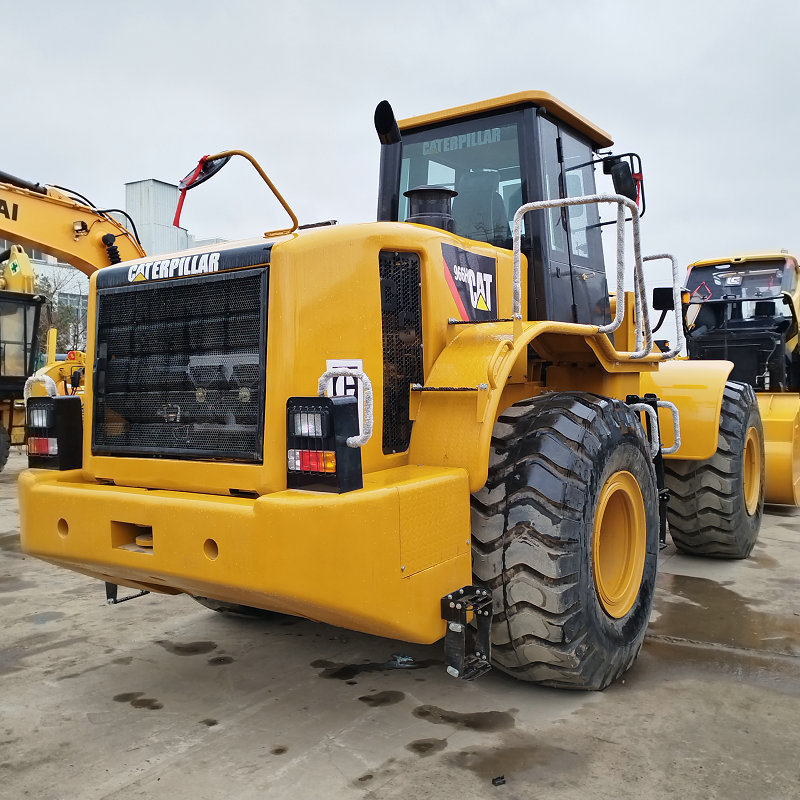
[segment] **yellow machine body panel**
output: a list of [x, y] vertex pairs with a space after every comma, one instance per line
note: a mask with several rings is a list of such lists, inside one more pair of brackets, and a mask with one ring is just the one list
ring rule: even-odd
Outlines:
[[769, 503], [796, 505], [800, 505], [800, 395], [794, 392], [778, 393], [758, 392], [757, 396], [764, 431], [766, 468], [765, 489], [765, 501]]
[[[254, 499], [106, 486], [87, 480], [83, 472], [30, 470], [20, 478], [22, 546], [28, 553], [103, 580], [154, 591], [181, 592], [288, 613], [378, 635], [425, 643], [436, 641], [445, 633], [436, 598], [471, 582], [470, 530], [468, 489], [465, 471], [425, 467], [404, 467], [365, 475], [364, 489], [340, 495], [287, 489]], [[141, 547], [135, 541], [145, 531], [152, 535], [152, 547]]]
[[[711, 457], [717, 449], [720, 413], [724, 386], [732, 367], [731, 362], [721, 361], [694, 362], [682, 360], [663, 363], [656, 372], [642, 374], [642, 393], [656, 393], [659, 398], [673, 402], [680, 409], [681, 445], [678, 452], [664, 457], [682, 460], [703, 460]], [[663, 447], [671, 447], [674, 442], [671, 414], [664, 409], [659, 409], [659, 422]]]
[[[424, 367], [427, 375], [447, 342], [448, 320], [458, 312], [446, 282], [442, 261], [442, 240], [497, 259], [497, 294], [500, 316], [510, 316], [512, 254], [424, 227], [397, 223], [372, 223], [360, 225], [328, 227], [279, 238], [273, 243], [269, 260], [269, 290], [266, 405], [263, 465], [129, 457], [124, 459], [92, 454], [91, 432], [94, 409], [87, 406], [84, 430], [84, 469], [97, 478], [124, 485], [228, 494], [230, 489], [265, 494], [286, 488], [285, 418], [287, 398], [316, 394], [318, 378], [326, 371], [329, 360], [361, 364], [367, 376], [378, 380], [383, 374], [380, 283], [376, 279], [379, 254], [383, 251], [412, 250], [420, 256], [422, 279], [422, 315], [425, 334]], [[365, 473], [410, 463], [407, 453], [384, 455], [380, 435], [373, 436], [361, 450]], [[96, 276], [88, 303], [90, 320], [96, 313]], [[376, 391], [374, 414], [376, 420], [383, 418], [382, 395]], [[95, 330], [89, 329], [88, 352], [94, 352]], [[92, 375], [87, 373], [87, 395], [92, 392]], [[374, 264], [374, 270], [364, 270], [364, 264]], [[133, 272], [139, 261], [127, 266]]]

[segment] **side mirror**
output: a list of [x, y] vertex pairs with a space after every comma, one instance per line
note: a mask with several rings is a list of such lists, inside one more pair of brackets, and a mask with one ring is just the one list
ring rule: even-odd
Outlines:
[[653, 288], [652, 299], [652, 305], [655, 311], [669, 311], [674, 308], [673, 299], [673, 291], [671, 287], [658, 287]]
[[616, 193], [627, 197], [635, 202], [637, 199], [637, 189], [636, 182], [633, 177], [631, 167], [629, 163], [616, 156], [611, 156], [603, 159], [603, 170], [605, 174], [610, 174], [612, 179], [613, 185]]
[[205, 157], [202, 158], [195, 169], [184, 177], [179, 183], [178, 188], [182, 190], [187, 190], [195, 187], [210, 179], [230, 161], [231, 155], [220, 158], [212, 159]]

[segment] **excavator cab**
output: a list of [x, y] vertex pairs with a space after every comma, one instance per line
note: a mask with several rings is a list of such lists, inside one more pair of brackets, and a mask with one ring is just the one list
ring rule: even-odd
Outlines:
[[733, 259], [727, 262], [699, 263], [691, 266], [688, 271], [683, 313], [688, 352], [691, 359], [720, 359], [734, 362], [731, 380], [748, 383], [758, 391], [779, 391], [796, 390], [800, 385], [800, 358], [797, 353], [798, 319], [793, 299], [798, 289], [797, 262], [791, 257], [782, 255], [774, 258]]
[[[638, 194], [628, 161], [615, 156], [598, 156], [598, 149], [613, 144], [608, 135], [553, 97], [543, 92], [527, 92], [477, 106], [472, 114], [462, 107], [430, 117], [416, 117], [398, 123], [403, 135], [392, 136], [390, 112], [380, 106], [376, 112], [376, 127], [383, 146], [378, 218], [421, 223], [441, 227], [467, 239], [486, 242], [502, 248], [512, 248], [512, 222], [518, 207], [529, 202], [595, 194], [595, 165], [603, 163], [604, 171], [613, 177], [615, 188], [635, 200]], [[523, 220], [521, 249], [528, 261], [527, 318], [601, 325], [609, 322], [609, 296], [605, 270], [598, 208], [595, 204], [547, 209], [544, 213], [527, 215]], [[430, 207], [437, 188], [441, 199], [437, 210]]]

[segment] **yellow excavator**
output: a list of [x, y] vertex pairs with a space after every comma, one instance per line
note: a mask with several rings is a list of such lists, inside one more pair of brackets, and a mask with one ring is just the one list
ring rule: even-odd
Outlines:
[[[25, 416], [22, 402], [39, 350], [39, 320], [45, 297], [35, 294], [35, 274], [33, 264], [23, 248], [33, 248], [71, 264], [88, 276], [102, 267], [146, 254], [134, 235], [109, 215], [114, 209], [100, 210], [78, 194], [64, 189], [32, 183], [0, 171], [0, 237], [10, 244], [0, 255], [0, 464], [0, 470], [6, 464], [10, 445], [25, 444]], [[50, 393], [74, 394], [82, 383], [85, 366], [85, 354], [72, 350], [63, 361], [57, 361], [55, 329], [48, 333], [47, 364], [35, 372], [36, 382], [30, 390], [34, 394]]]
[[[784, 251], [762, 253], [697, 261], [688, 266], [683, 297], [683, 322], [689, 358], [693, 360], [724, 359], [733, 362], [731, 379], [748, 384], [755, 390], [762, 418], [765, 437], [766, 475], [765, 498], [768, 503], [800, 505], [800, 339], [797, 332], [800, 315], [800, 287], [798, 258]], [[686, 516], [697, 512], [682, 476], [672, 476], [668, 466], [667, 477], [674, 499], [669, 528], [679, 530]]]
[[[408, 642], [444, 642], [445, 669], [456, 678], [474, 678], [493, 665], [523, 680], [570, 688], [602, 689], [630, 668], [642, 645], [653, 602], [659, 541], [669, 498], [661, 479], [664, 462], [694, 466], [720, 462], [731, 445], [741, 454], [718, 467], [732, 500], [723, 513], [730, 535], [717, 555], [744, 558], [755, 544], [763, 509], [763, 433], [752, 388], [728, 381], [730, 362], [671, 361], [678, 351], [654, 351], [639, 242], [638, 158], [607, 153], [613, 141], [606, 132], [548, 93], [534, 90], [397, 121], [388, 103], [379, 104], [374, 117], [381, 150], [377, 221], [351, 225], [289, 226], [252, 239], [129, 261], [100, 270], [90, 280], [85, 408], [73, 397], [32, 397], [28, 406], [30, 468], [19, 479], [23, 551], [105, 582], [108, 602], [119, 603], [118, 586], [167, 594], [186, 593], [218, 611], [263, 608]], [[616, 255], [607, 277], [598, 206], [614, 211]], [[202, 158], [183, 186], [199, 185], [238, 151]], [[634, 292], [625, 292], [625, 231], [633, 233]], [[594, 179], [601, 170], [612, 178], [615, 193], [598, 193]], [[677, 264], [672, 306], [680, 314]]]
[[20, 246], [37, 249], [73, 266], [88, 276], [102, 267], [146, 255], [136, 236], [134, 224], [129, 231], [112, 217], [112, 212], [127, 216], [120, 209], [100, 209], [78, 193], [65, 188], [33, 183], [0, 170], [0, 237]]

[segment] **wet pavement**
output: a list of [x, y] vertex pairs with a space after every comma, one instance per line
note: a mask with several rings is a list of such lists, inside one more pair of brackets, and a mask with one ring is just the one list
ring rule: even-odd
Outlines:
[[14, 482], [25, 460], [16, 452], [0, 477], [0, 606], [4, 610], [0, 644], [0, 798], [193, 798], [301, 798], [591, 798], [595, 800], [630, 798], [800, 798], [800, 512], [769, 507], [753, 557], [739, 563], [680, 557], [670, 545], [661, 555], [655, 611], [642, 654], [625, 678], [602, 693], [574, 693], [528, 686], [494, 671], [473, 683], [460, 683], [444, 674], [439, 646], [410, 645], [291, 618], [248, 619], [216, 614], [185, 597], [149, 596], [108, 608], [102, 584], [24, 556], [19, 549]]

